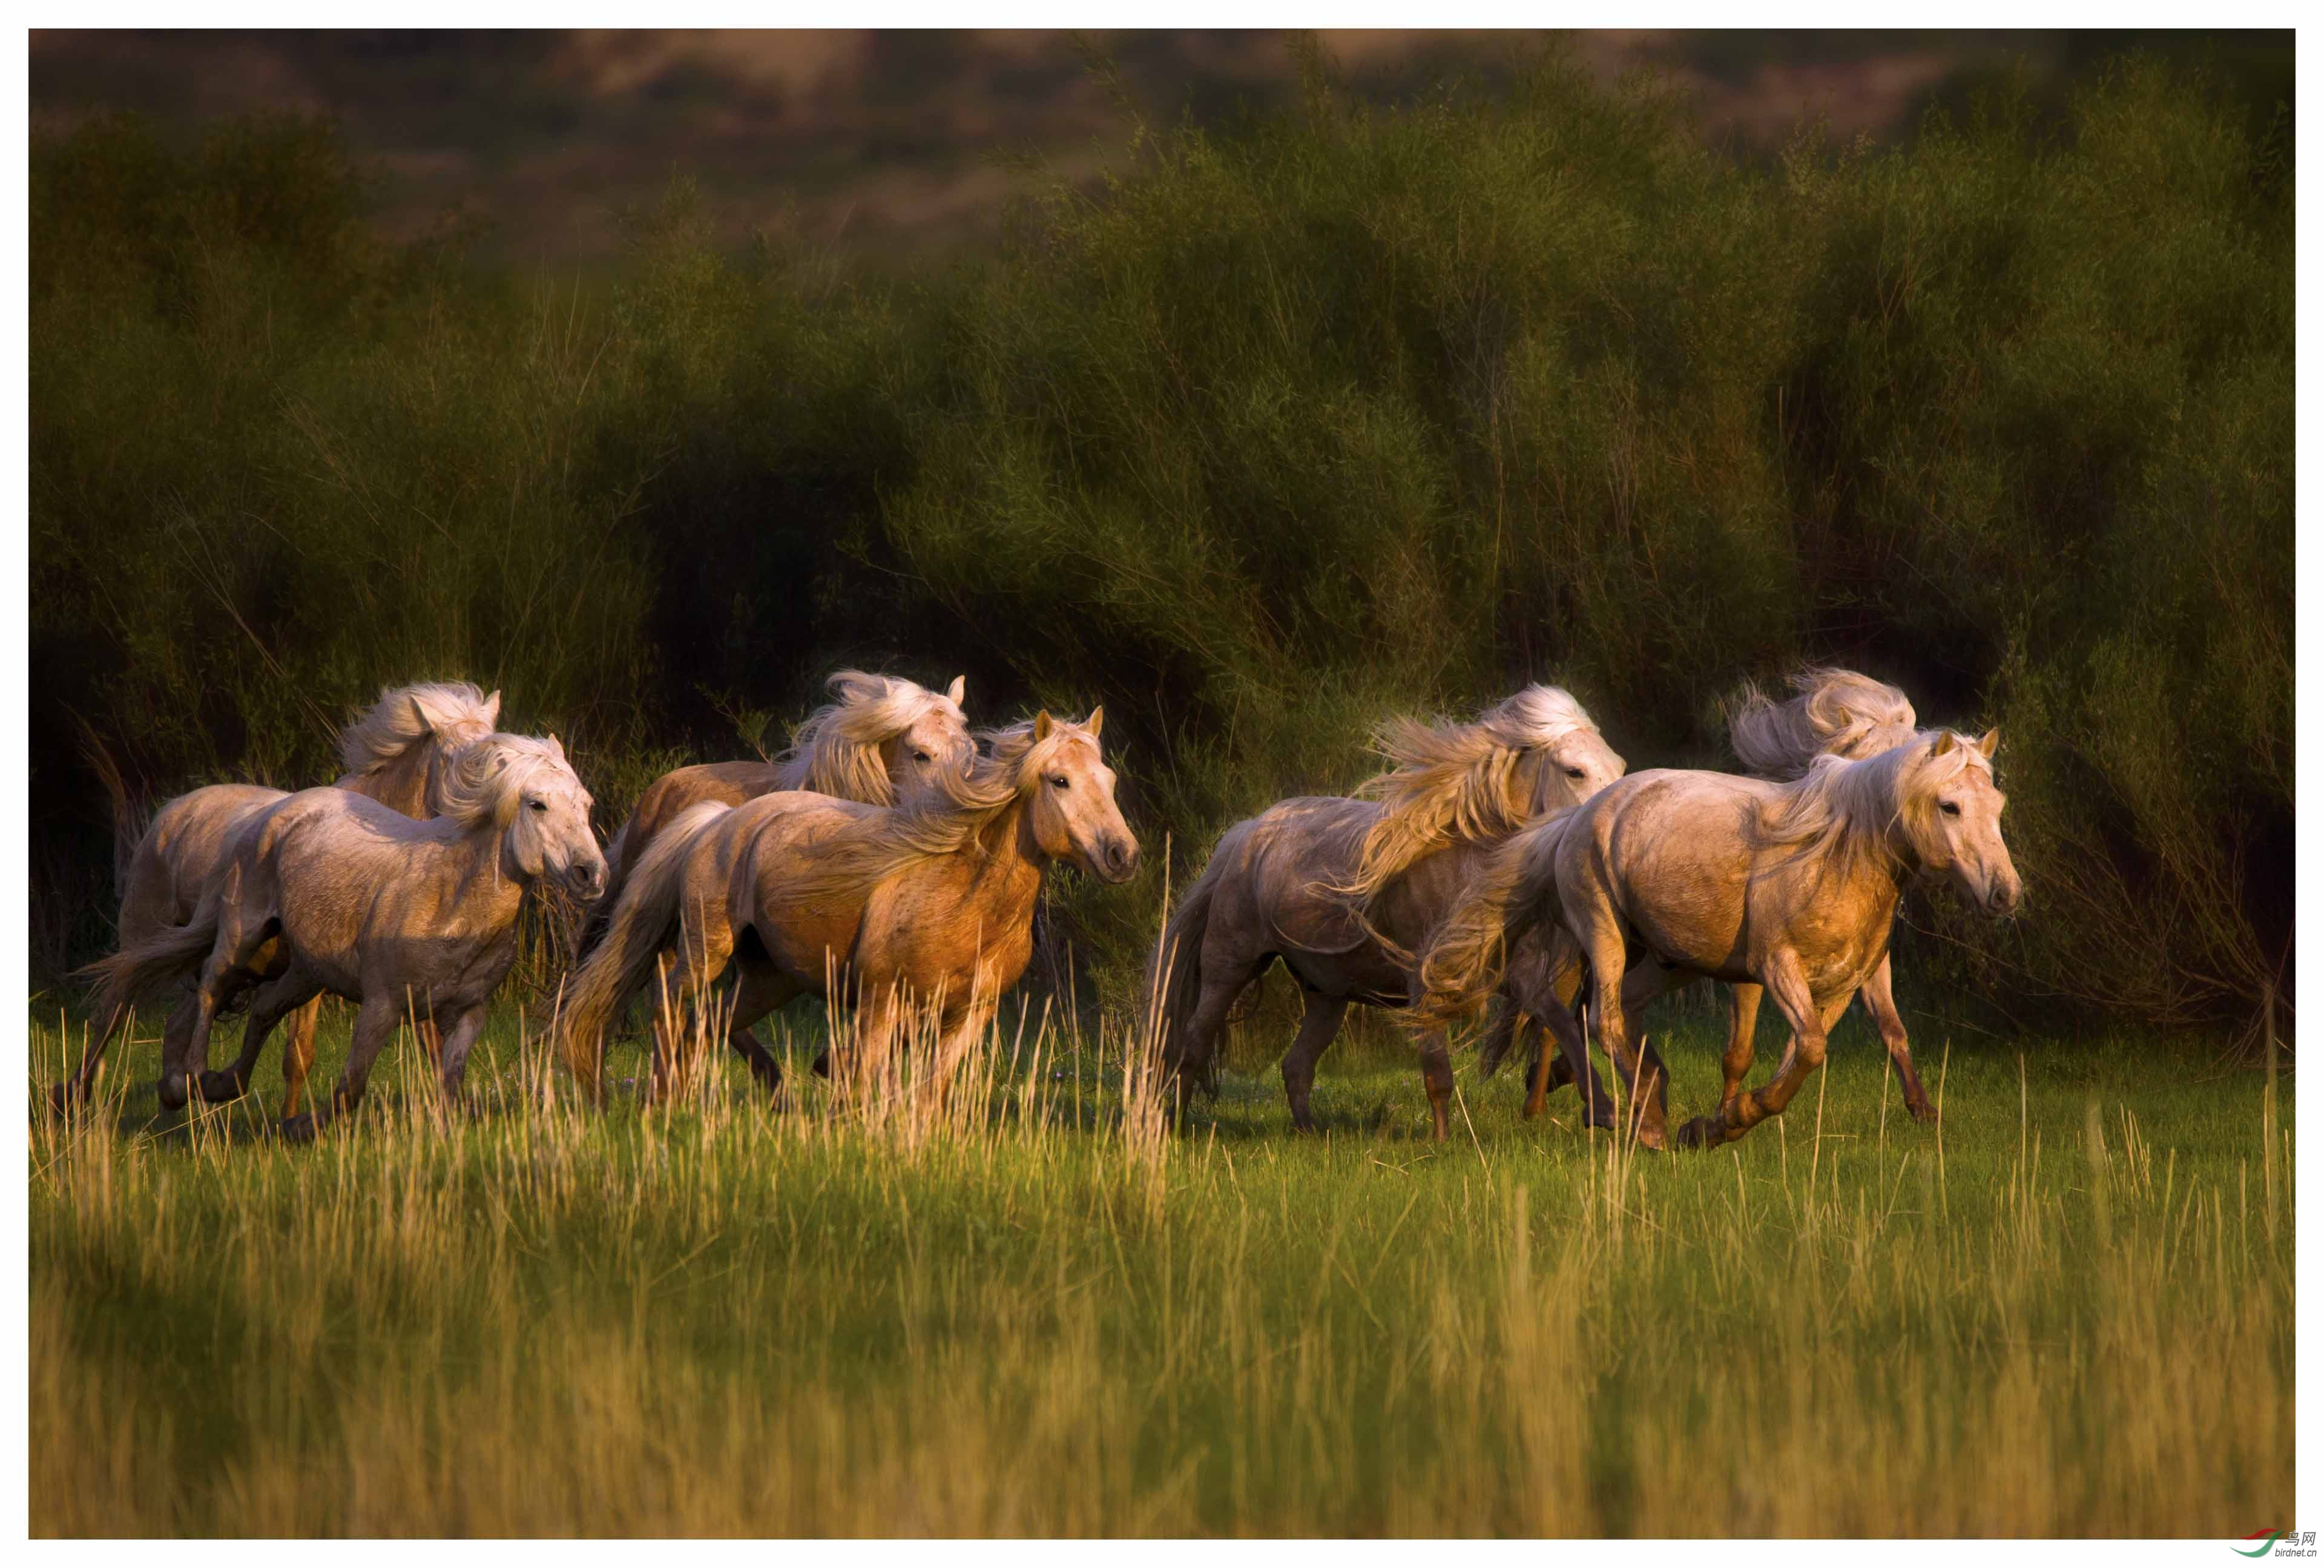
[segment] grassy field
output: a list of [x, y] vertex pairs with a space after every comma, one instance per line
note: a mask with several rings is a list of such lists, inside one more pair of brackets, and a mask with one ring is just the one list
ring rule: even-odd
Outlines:
[[[108, 1082], [114, 1110], [65, 1129], [34, 1119], [30, 1190], [31, 1503], [33, 1534], [1641, 1534], [2233, 1536], [2290, 1517], [2293, 1469], [2291, 1096], [2190, 1043], [1973, 1044], [1923, 1024], [1919, 1051], [1945, 1109], [1941, 1134], [1908, 1123], [1860, 1019], [1842, 1026], [1829, 1073], [1778, 1122], [1715, 1156], [1654, 1157], [1576, 1128], [1570, 1090], [1544, 1125], [1519, 1120], [1515, 1076], [1480, 1083], [1464, 1062], [1457, 1141], [1432, 1148], [1419, 1079], [1389, 1028], [1342, 1045], [1317, 1091], [1325, 1137], [1293, 1138], [1259, 1038], [1243, 1038], [1217, 1103], [1165, 1138], [1115, 1038], [1065, 1042], [1031, 1019], [945, 1115], [908, 1093], [876, 1113], [834, 1115], [816, 1087], [775, 1114], [723, 1065], [675, 1111], [583, 1114], [512, 1011], [475, 1060], [475, 1114], [446, 1118], [404, 1039], [361, 1118], [311, 1148], [265, 1139], [254, 1108], [153, 1119], [150, 1038]], [[1714, 1018], [1702, 1007], [1659, 1019], [1679, 1108], [1716, 1096]], [[34, 1076], [46, 1083], [65, 1042], [58, 1015], [32, 1019]], [[345, 1015], [326, 1023], [323, 1070], [345, 1049]]]

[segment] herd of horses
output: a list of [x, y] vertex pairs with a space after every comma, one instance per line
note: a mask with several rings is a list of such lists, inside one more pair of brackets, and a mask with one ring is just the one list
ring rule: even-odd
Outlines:
[[[752, 1026], [802, 994], [853, 1013], [843, 1048], [815, 1066], [858, 1084], [912, 1039], [930, 1042], [939, 1078], [986, 1038], [999, 1003], [1027, 968], [1044, 878], [1060, 862], [1109, 884], [1128, 881], [1141, 862], [1102, 750], [1103, 711], [971, 731], [959, 678], [941, 694], [899, 678], [844, 671], [778, 760], [685, 767], [655, 780], [604, 850], [591, 824], [592, 799], [558, 740], [499, 732], [500, 697], [456, 682], [391, 690], [342, 734], [343, 778], [299, 793], [228, 783], [179, 796], [121, 844], [119, 950], [94, 965], [93, 1028], [79, 1068], [50, 1092], [59, 1113], [83, 1102], [139, 997], [172, 989], [158, 1093], [165, 1108], [244, 1095], [270, 1036], [286, 1027], [284, 1135], [304, 1139], [360, 1102], [378, 1053], [407, 1020], [431, 1043], [442, 1092], [456, 1099], [493, 996], [516, 959], [527, 891], [553, 883], [591, 910], [579, 961], [561, 983], [552, 1027], [565, 1064], [595, 1102], [606, 1033], [642, 997], [653, 1041], [647, 1097], [676, 1093], [696, 1043], [716, 1035], [778, 1095], [783, 1071]], [[1746, 775], [1665, 769], [1633, 774], [1569, 693], [1533, 685], [1468, 722], [1389, 721], [1373, 739], [1388, 767], [1356, 795], [1291, 798], [1230, 828], [1167, 921], [1149, 964], [1148, 1039], [1180, 1110], [1213, 1079], [1222, 1033], [1239, 997], [1278, 960], [1299, 982], [1306, 1008], [1281, 1071], [1295, 1125], [1311, 1130], [1313, 1075], [1352, 1002], [1401, 1010], [1415, 1031], [1436, 1138], [1449, 1135], [1449, 1026], [1485, 1010], [1485, 1068], [1529, 1046], [1528, 1116], [1561, 1084], [1576, 1084], [1592, 1126], [1613, 1127], [1615, 1110], [1586, 1048], [1592, 1031], [1630, 1092], [1629, 1125], [1645, 1146], [1665, 1147], [1667, 1074], [1632, 1021], [1654, 997], [1700, 976], [1728, 983], [1734, 1000], [1720, 1108], [1680, 1130], [1681, 1144], [1719, 1144], [1779, 1112], [1822, 1060], [1828, 1029], [1861, 993], [1916, 1118], [1933, 1116], [1889, 989], [1889, 933], [1903, 889], [1914, 877], [1948, 878], [1969, 902], [1999, 917], [2018, 902], [1992, 764], [1997, 736], [1921, 729], [1904, 693], [1850, 670], [1802, 670], [1782, 703], [1749, 690], [1729, 726]], [[327, 992], [356, 1007], [350, 1056], [327, 1102], [301, 1111], [319, 999]], [[1771, 993], [1792, 1034], [1773, 1081], [1744, 1091], [1762, 992]], [[208, 1068], [211, 1028], [235, 1008], [246, 1011], [241, 1056], [224, 1072]]]

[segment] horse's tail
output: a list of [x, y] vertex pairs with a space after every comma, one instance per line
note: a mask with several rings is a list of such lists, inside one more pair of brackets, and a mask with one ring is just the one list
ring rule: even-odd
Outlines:
[[1752, 683], [1747, 683], [1728, 700], [1729, 745], [1748, 773], [1763, 778], [1784, 779], [1800, 777], [1821, 750], [1820, 739], [1806, 724], [1797, 702], [1779, 704]]
[[97, 776], [108, 797], [113, 826], [113, 861], [115, 901], [126, 896], [135, 851], [146, 826], [117, 763], [87, 719], [79, 719], [82, 758]]
[[104, 1021], [101, 1040], [109, 1038], [136, 997], [160, 982], [198, 972], [217, 942], [226, 904], [240, 897], [241, 872], [239, 864], [230, 864], [222, 879], [207, 892], [187, 924], [159, 927], [153, 936], [76, 971], [78, 976], [95, 980], [97, 986], [90, 1019]]
[[1413, 1021], [1422, 1030], [1439, 1030], [1482, 1003], [1503, 982], [1509, 945], [1534, 927], [1556, 918], [1555, 855], [1574, 814], [1570, 808], [1518, 833], [1496, 850], [1479, 876], [1471, 881], [1434, 933], [1420, 961]]
[[599, 1093], [603, 1035], [630, 998], [645, 983], [656, 958], [678, 919], [687, 853], [700, 832], [733, 808], [723, 802], [708, 801], [689, 807], [660, 832], [622, 881], [618, 899], [600, 900], [612, 906], [597, 941], [569, 982], [559, 1005], [558, 1039], [570, 1072], [593, 1101]]
[[1158, 1046], [1160, 1062], [1175, 1079], [1184, 1065], [1185, 1038], [1202, 991], [1201, 954], [1216, 889], [1229, 857], [1214, 853], [1203, 873], [1188, 890], [1169, 918], [1149, 963], [1148, 979], [1149, 1037]]

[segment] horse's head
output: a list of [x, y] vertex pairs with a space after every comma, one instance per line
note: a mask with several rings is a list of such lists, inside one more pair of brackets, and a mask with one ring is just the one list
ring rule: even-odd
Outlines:
[[1102, 881], [1119, 884], [1138, 870], [1141, 850], [1115, 804], [1115, 772], [1103, 762], [1099, 741], [1103, 708], [1098, 707], [1082, 724], [1056, 720], [1045, 710], [1037, 716], [1031, 730], [1031, 747], [1025, 759], [1031, 832], [1043, 855], [1066, 861]]
[[1537, 750], [1536, 782], [1531, 814], [1536, 817], [1581, 804], [1625, 775], [1627, 761], [1613, 751], [1595, 727], [1586, 724], [1564, 730]]
[[608, 871], [590, 821], [592, 801], [553, 733], [543, 740], [497, 733], [461, 752], [451, 763], [447, 783], [451, 816], [494, 823], [501, 830], [503, 858], [525, 881], [553, 878], [581, 900], [595, 900], [604, 890]]
[[909, 804], [940, 791], [945, 780], [963, 777], [974, 766], [977, 754], [961, 705], [964, 691], [964, 677], [956, 677], [942, 696], [925, 692], [929, 700], [909, 712], [909, 722], [881, 742], [881, 756], [898, 804]]
[[1991, 760], [1997, 747], [1997, 729], [1974, 741], [1947, 729], [1930, 740], [1909, 761], [1901, 805], [1900, 820], [1924, 872], [1950, 875], [1960, 891], [1979, 909], [1999, 917], [2014, 912], [2023, 888], [2003, 837], [2000, 820], [2006, 798], [1996, 783]]

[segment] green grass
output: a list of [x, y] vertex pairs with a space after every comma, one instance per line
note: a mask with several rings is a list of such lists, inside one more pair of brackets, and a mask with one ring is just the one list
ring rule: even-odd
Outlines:
[[[1945, 1109], [1941, 1135], [1904, 1120], [1871, 1034], [1853, 1017], [1790, 1115], [1714, 1156], [1653, 1157], [1576, 1128], [1570, 1090], [1543, 1124], [1520, 1120], [1515, 1075], [1481, 1083], [1464, 1061], [1454, 1142], [1431, 1146], [1418, 1075], [1391, 1029], [1370, 1026], [1324, 1064], [1317, 1139], [1289, 1135], [1268, 1046], [1242, 1030], [1220, 1098], [1176, 1139], [1155, 1138], [1113, 1037], [1069, 1051], [1039, 1027], [952, 1115], [834, 1116], [813, 1087], [788, 1114], [765, 1111], [724, 1064], [681, 1110], [582, 1114], [508, 1015], [474, 1061], [475, 1117], [440, 1115], [405, 1040], [357, 1121], [309, 1149], [264, 1139], [254, 1108], [153, 1119], [150, 1040], [109, 1081], [135, 1087], [69, 1130], [36, 1118], [30, 1186], [32, 1526], [35, 1534], [1441, 1534], [2232, 1536], [2290, 1515], [2293, 1466], [2292, 1138], [2264, 1075], [2220, 1070], [2205, 1047], [2165, 1038], [1997, 1045], [1919, 1026], [1920, 1059]], [[1654, 1019], [1674, 1074], [1674, 1112], [1716, 1095], [1715, 1019], [1702, 1007]], [[62, 1045], [57, 1016], [33, 1019], [34, 1078], [46, 1083]], [[345, 1015], [327, 1020], [320, 1075], [345, 1048]]]

